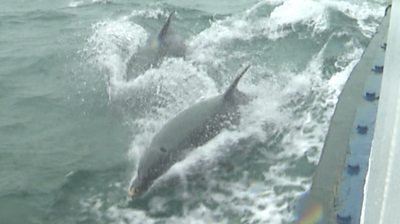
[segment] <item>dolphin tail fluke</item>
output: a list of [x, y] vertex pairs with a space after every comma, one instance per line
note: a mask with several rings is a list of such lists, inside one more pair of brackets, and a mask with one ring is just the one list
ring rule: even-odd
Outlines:
[[243, 69], [243, 70], [235, 79], [224, 94], [224, 99], [229, 100], [233, 98], [234, 94], [237, 90], [237, 86], [240, 80], [243, 76], [248, 70], [250, 68], [250, 64]]
[[175, 12], [176, 11], [172, 11], [169, 16], [160, 32], [158, 36], [159, 41], [160, 41], [164, 40], [166, 35], [167, 35], [170, 25], [171, 20]]

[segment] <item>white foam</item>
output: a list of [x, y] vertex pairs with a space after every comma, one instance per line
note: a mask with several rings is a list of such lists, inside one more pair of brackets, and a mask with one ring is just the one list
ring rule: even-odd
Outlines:
[[[250, 41], [253, 38], [263, 36], [271, 40], [276, 40], [285, 37], [294, 31], [293, 26], [297, 24], [302, 24], [308, 26], [312, 31], [312, 35], [324, 32], [329, 28], [328, 8], [340, 11], [352, 18], [356, 19], [362, 33], [367, 37], [371, 37], [377, 26], [377, 22], [383, 15], [384, 11], [384, 7], [382, 3], [376, 3], [364, 2], [360, 3], [337, 0], [339, 1], [325, 0], [321, 1], [311, 0], [284, 0], [270, 1], [261, 1], [242, 14], [231, 16], [224, 19], [213, 22], [210, 27], [192, 38], [188, 44], [192, 49], [191, 59], [204, 63], [211, 62], [215, 64], [219, 64], [224, 63], [224, 57], [220, 57], [224, 50], [222, 46], [230, 41], [237, 39]], [[252, 18], [252, 14], [260, 10], [262, 11], [265, 4], [277, 5], [270, 14], [263, 17]]]
[[[340, 11], [351, 18], [356, 19], [359, 27], [362, 33], [367, 37], [372, 37], [378, 25], [377, 21], [383, 17], [385, 11], [384, 8], [387, 2], [386, 1], [376, 2], [355, 2], [339, 0], [335, 1], [327, 0], [323, 0], [322, 3], [328, 7], [335, 9]], [[369, 19], [373, 19], [373, 21], [368, 21]]]
[[273, 10], [271, 14], [264, 17], [254, 19], [251, 15], [259, 10], [263, 10], [264, 2], [260, 2], [244, 13], [213, 22], [210, 27], [193, 37], [188, 44], [192, 49], [190, 58], [199, 62], [204, 63], [211, 62], [215, 64], [219, 64], [224, 63], [224, 57], [219, 56], [223, 50], [220, 46], [236, 39], [251, 41], [251, 38], [263, 36], [269, 39], [274, 40], [286, 37], [290, 33], [296, 31], [291, 27], [296, 24], [303, 24], [311, 28], [314, 33], [320, 33], [326, 30], [328, 26], [327, 16], [324, 5], [313, 0], [307, 0], [303, 1], [295, 0], [287, 0]]
[[270, 5], [279, 5], [286, 1], [287, 0], [266, 0], [262, 2]]
[[111, 0], [92, 0], [93, 3], [99, 3], [106, 4], [112, 2]]
[[125, 17], [119, 20], [107, 20], [96, 23], [92, 26], [93, 32], [86, 45], [83, 51], [87, 55], [89, 62], [101, 71], [106, 71], [104, 79], [109, 81], [109, 93], [110, 97], [119, 91], [118, 85], [124, 82], [125, 78], [125, 66], [127, 58], [134, 53], [135, 53], [138, 48], [144, 44], [148, 37], [148, 33], [139, 25], [130, 23]]
[[150, 9], [145, 9], [137, 10], [133, 10], [130, 15], [132, 17], [139, 17], [156, 19], [160, 17], [168, 17], [169, 13], [160, 8], [154, 8]]
[[235, 39], [251, 39], [251, 32], [245, 32], [249, 30], [250, 25], [246, 20], [234, 19], [230, 17], [225, 20], [215, 22], [211, 24], [211, 27], [203, 31], [197, 35], [193, 37], [193, 39], [189, 41], [188, 45], [191, 49], [192, 55], [189, 55], [190, 58], [202, 63], [210, 62], [211, 61], [215, 64], [219, 64], [223, 63], [223, 57], [215, 57], [221, 49], [220, 48], [222, 42], [226, 42]]
[[74, 8], [83, 6], [88, 5], [97, 4], [101, 3], [99, 4], [107, 4], [111, 2], [111, 0], [90, 0], [92, 1], [86, 0], [74, 0], [68, 3], [68, 7]]
[[315, 26], [319, 30], [324, 31], [327, 27], [327, 20], [326, 16], [325, 7], [320, 3], [316, 1], [312, 0], [301, 0], [303, 1], [295, 0], [288, 0], [281, 5], [275, 8], [271, 14], [270, 17], [272, 21], [281, 26], [290, 24], [290, 25], [298, 23], [306, 23], [311, 22], [310, 25]]
[[[348, 77], [348, 76], [358, 62], [358, 59], [360, 59], [362, 55], [363, 51], [363, 49], [359, 48], [354, 48], [354, 50], [346, 55], [343, 55], [340, 59], [340, 60], [345, 61], [350, 61], [349, 65], [346, 67], [342, 67], [342, 71], [339, 72], [333, 75], [330, 79], [328, 83], [331, 89], [337, 93], [337, 94], [340, 92], [344, 85]], [[350, 42], [345, 45], [350, 46], [354, 44], [355, 43]]]
[[[88, 213], [89, 212], [96, 215], [96, 220], [103, 222], [104, 220], [108, 220], [108, 223], [121, 224], [144, 223], [161, 223], [159, 222], [170, 224], [187, 224], [185, 223], [203, 224], [214, 223], [217, 215], [221, 216], [219, 208], [213, 210], [209, 210], [206, 206], [201, 204], [197, 207], [190, 210], [183, 216], [173, 216], [165, 218], [166, 217], [152, 217], [144, 211], [129, 209], [131, 208], [125, 208], [114, 205], [107, 208], [100, 212], [100, 210], [102, 203], [99, 199], [99, 195], [98, 195], [80, 203], [87, 209]], [[167, 208], [166, 201], [160, 198], [154, 198], [150, 203], [155, 206], [151, 209], [159, 209], [163, 212]], [[218, 218], [218, 223], [228, 223], [225, 219]]]
[[77, 0], [79, 1], [71, 1], [68, 5], [68, 7], [75, 8], [83, 5], [86, 3], [82, 0]]
[[336, 63], [338, 72], [334, 74], [327, 81], [321, 77], [323, 66], [323, 55], [325, 51], [326, 44], [308, 65], [307, 69], [294, 79], [294, 83], [288, 91], [288, 95], [296, 94], [305, 96], [312, 95], [316, 98], [308, 110], [304, 111], [302, 115], [296, 115], [298, 120], [294, 122], [294, 128], [299, 128], [301, 132], [293, 132], [285, 137], [289, 138], [285, 140], [288, 146], [298, 148], [293, 152], [300, 156], [306, 154], [309, 160], [315, 163], [318, 161], [327, 129], [329, 124], [329, 119], [333, 113], [339, 94], [352, 70], [360, 58], [362, 53], [362, 49], [354, 47], [354, 43], [350, 42], [346, 44], [349, 50], [338, 58], [338, 62], [347, 62], [344, 66], [340, 66], [341, 63]]

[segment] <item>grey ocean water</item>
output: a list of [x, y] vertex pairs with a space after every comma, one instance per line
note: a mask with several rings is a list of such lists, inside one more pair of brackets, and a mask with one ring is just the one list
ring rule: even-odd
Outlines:
[[[290, 223], [293, 219], [293, 201], [310, 186], [311, 177], [317, 163], [337, 97], [346, 79], [361, 55], [384, 13], [384, 0], [261, 0], [217, 1], [171, 0], [159, 1], [119, 0], [1, 0], [0, 5], [0, 224], [111, 223]], [[226, 130], [206, 145], [197, 149], [163, 176], [146, 197], [134, 203], [127, 201], [127, 186], [135, 174], [137, 160], [153, 136], [169, 118], [193, 103], [223, 91], [244, 64], [251, 64], [252, 68], [238, 87], [253, 98], [250, 104], [241, 108], [242, 118], [240, 125], [232, 130]], [[127, 81], [124, 76], [126, 61], [148, 37], [157, 33], [171, 11], [176, 11], [172, 29], [184, 37], [188, 46], [187, 58], [165, 58], [159, 68], [151, 68], [136, 79]]]

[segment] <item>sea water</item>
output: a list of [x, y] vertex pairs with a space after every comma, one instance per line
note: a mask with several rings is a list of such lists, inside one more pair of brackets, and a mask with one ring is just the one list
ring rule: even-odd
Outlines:
[[[220, 1], [168, 0], [164, 1], [114, 0], [35, 0], [3, 0], [0, 4], [0, 223], [5, 224], [140, 223], [287, 223], [293, 222], [293, 205], [300, 194], [309, 189], [312, 175], [316, 167], [334, 108], [341, 89], [383, 17], [385, 0], [256, 0]], [[136, 174], [137, 162], [155, 134], [170, 119], [190, 105], [223, 92], [245, 64], [252, 66], [237, 87], [253, 99], [239, 110], [242, 116], [239, 126], [222, 132], [207, 144], [196, 149], [159, 179], [147, 195], [138, 201], [130, 202], [127, 197], [127, 187]], [[185, 38], [188, 51], [185, 58], [164, 58], [159, 66], [152, 67], [134, 79], [127, 79], [125, 71], [128, 59], [144, 46], [148, 38], [157, 34], [169, 14], [174, 11], [171, 28]]]

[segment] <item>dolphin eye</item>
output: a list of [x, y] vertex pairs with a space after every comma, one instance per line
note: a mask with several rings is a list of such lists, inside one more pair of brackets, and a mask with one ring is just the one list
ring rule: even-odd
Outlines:
[[167, 151], [166, 148], [162, 147], [160, 147], [160, 151], [165, 152]]

